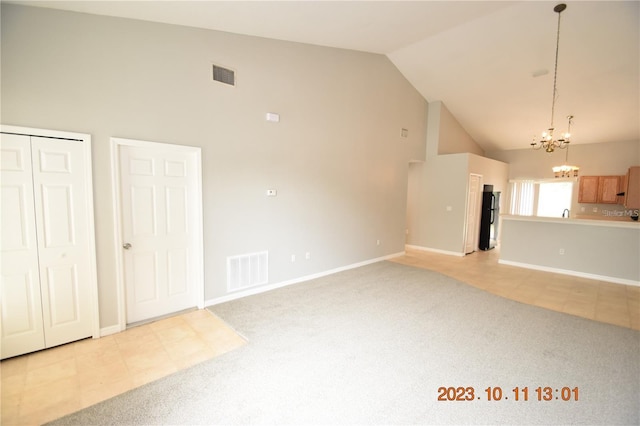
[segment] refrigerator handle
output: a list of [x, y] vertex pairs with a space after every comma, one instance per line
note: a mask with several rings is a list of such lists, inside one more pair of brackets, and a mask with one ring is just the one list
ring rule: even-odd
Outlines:
[[494, 224], [495, 216], [495, 208], [496, 210], [495, 201], [496, 201], [495, 196], [494, 194], [491, 194], [491, 207], [490, 212], [491, 210], [491, 215], [490, 224]]

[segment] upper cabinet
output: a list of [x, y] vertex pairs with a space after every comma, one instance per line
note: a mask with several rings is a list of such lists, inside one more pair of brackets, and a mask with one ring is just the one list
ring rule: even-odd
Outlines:
[[624, 200], [624, 206], [629, 209], [640, 209], [640, 166], [634, 166], [629, 169], [625, 177]]
[[581, 176], [579, 180], [579, 188], [578, 203], [597, 203], [598, 185], [599, 176]]
[[623, 176], [600, 176], [598, 184], [598, 195], [599, 203], [613, 204], [617, 204], [619, 200], [617, 194], [622, 191]]
[[624, 176], [580, 176], [578, 202], [581, 203], [606, 204], [618, 204], [619, 200], [617, 194], [623, 190]]

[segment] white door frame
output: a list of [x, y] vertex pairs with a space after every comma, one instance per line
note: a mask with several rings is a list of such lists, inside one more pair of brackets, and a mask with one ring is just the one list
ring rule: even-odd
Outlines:
[[87, 218], [87, 227], [88, 243], [93, 249], [89, 255], [90, 262], [89, 269], [90, 305], [91, 303], [91, 324], [92, 336], [95, 340], [101, 336], [99, 318], [99, 309], [98, 288], [95, 235], [94, 211], [93, 185], [91, 143], [91, 135], [87, 134], [53, 130], [34, 128], [6, 125], [0, 125], [0, 132], [40, 137], [62, 139], [68, 139], [82, 141], [85, 169], [84, 178], [88, 185], [85, 185], [86, 206]]
[[114, 233], [118, 310], [118, 323], [119, 331], [126, 330], [126, 292], [124, 276], [124, 254], [122, 248], [124, 242], [122, 238], [123, 232], [120, 180], [119, 153], [120, 147], [125, 146], [147, 148], [161, 148], [168, 150], [193, 153], [196, 157], [196, 191], [197, 195], [195, 201], [197, 218], [193, 232], [197, 249], [195, 255], [195, 261], [198, 266], [193, 273], [195, 294], [197, 295], [196, 304], [199, 309], [204, 309], [204, 259], [203, 236], [202, 183], [201, 148], [191, 146], [154, 142], [111, 137], [111, 156], [112, 192], [114, 211]]
[[[481, 200], [482, 193], [479, 189], [483, 187], [483, 175], [475, 173], [470, 173], [467, 182], [467, 203], [465, 213], [465, 228], [463, 246], [463, 255], [466, 254], [466, 248], [470, 231], [474, 231], [473, 242], [474, 251], [477, 251], [479, 236], [478, 232], [481, 213], [481, 207], [482, 205]], [[473, 224], [470, 224], [468, 220], [469, 209], [471, 208], [470, 201], [469, 202], [471, 188], [470, 183], [472, 177], [477, 177], [479, 182], [475, 201], [477, 213]]]

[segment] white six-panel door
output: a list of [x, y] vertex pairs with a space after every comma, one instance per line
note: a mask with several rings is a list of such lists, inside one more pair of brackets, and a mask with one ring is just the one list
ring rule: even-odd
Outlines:
[[44, 331], [41, 303], [40, 276], [37, 247], [30, 136], [7, 134], [1, 134], [0, 146], [1, 170], [1, 223], [0, 250], [1, 298], [2, 358], [45, 348]]
[[2, 133], [2, 284], [2, 358], [54, 346], [92, 336], [94, 308], [92, 301], [91, 287], [95, 281], [92, 276], [93, 239], [89, 234], [89, 210], [87, 171], [83, 141], [48, 138]]
[[92, 332], [91, 326], [90, 259], [92, 248], [89, 243], [86, 208], [87, 208], [83, 154], [84, 150], [82, 142], [38, 137], [31, 137], [34, 178], [36, 222], [40, 234], [38, 240], [38, 250], [46, 347], [49, 347], [91, 336]]
[[126, 322], [131, 323], [172, 313], [199, 305], [197, 291], [201, 291], [201, 247], [198, 243], [202, 229], [198, 224], [200, 204], [198, 165], [196, 155], [192, 152], [163, 148], [163, 144], [150, 144], [144, 147], [121, 145], [119, 149], [120, 195], [125, 290], [126, 294]]

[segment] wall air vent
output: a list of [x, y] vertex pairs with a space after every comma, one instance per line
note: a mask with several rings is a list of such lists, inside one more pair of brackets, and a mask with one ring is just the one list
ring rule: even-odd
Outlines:
[[228, 85], [235, 86], [235, 71], [227, 68], [221, 67], [213, 64], [213, 80], [223, 83]]
[[258, 285], [265, 284], [268, 282], [268, 251], [261, 252], [229, 257], [227, 259], [227, 291], [233, 291]]

